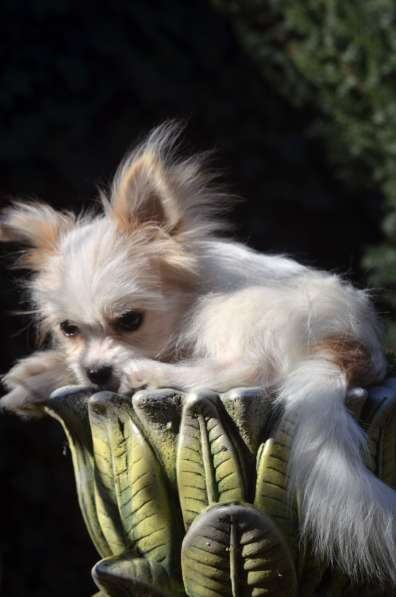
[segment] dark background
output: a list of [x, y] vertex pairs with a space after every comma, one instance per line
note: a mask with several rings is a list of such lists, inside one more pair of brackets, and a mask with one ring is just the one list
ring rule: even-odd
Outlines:
[[[355, 191], [336, 178], [327, 162], [324, 149], [310, 134], [314, 113], [295, 110], [269, 87], [239, 46], [229, 22], [203, 0], [137, 1], [107, 3], [65, 0], [28, 2], [8, 0], [2, 2], [0, 104], [0, 202], [5, 206], [11, 197], [40, 197], [55, 206], [79, 209], [95, 197], [97, 185], [107, 183], [124, 153], [153, 126], [170, 117], [187, 120], [186, 147], [200, 150], [214, 147], [218, 149], [214, 162], [223, 173], [229, 189], [245, 199], [230, 214], [235, 226], [234, 236], [259, 250], [288, 253], [309, 264], [346, 273], [359, 284], [365, 284], [359, 264], [364, 247], [379, 240], [380, 196]], [[9, 415], [0, 416], [0, 488], [2, 499], [0, 530], [0, 594], [8, 597], [87, 596], [95, 591], [88, 571], [97, 558], [82, 524], [74, 490], [71, 463], [61, 430], [51, 420], [24, 422]], [[10, 247], [1, 247], [0, 276], [0, 322], [3, 340], [0, 346], [0, 372], [4, 374], [17, 358], [33, 351], [33, 335], [27, 318], [11, 314], [22, 305], [18, 283], [23, 274], [8, 271], [12, 258]]]

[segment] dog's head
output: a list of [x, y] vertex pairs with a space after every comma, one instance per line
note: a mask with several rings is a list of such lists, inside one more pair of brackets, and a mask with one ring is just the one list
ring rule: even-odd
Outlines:
[[101, 212], [78, 216], [59, 212], [44, 204], [17, 202], [3, 212], [0, 227], [0, 240], [21, 242], [28, 246], [22, 257], [22, 265], [34, 272], [29, 285], [33, 304], [37, 312], [41, 329], [50, 333], [65, 354], [65, 360], [79, 382], [117, 389], [121, 382], [123, 367], [128, 360], [140, 358], [169, 358], [178, 329], [195, 293], [199, 276], [198, 256], [205, 240], [213, 233], [215, 221], [211, 214], [221, 194], [208, 184], [208, 175], [202, 173], [200, 157], [178, 162], [175, 158], [175, 142], [179, 133], [174, 126], [165, 125], [153, 131], [144, 143], [123, 162], [117, 172], [108, 197], [103, 194]]

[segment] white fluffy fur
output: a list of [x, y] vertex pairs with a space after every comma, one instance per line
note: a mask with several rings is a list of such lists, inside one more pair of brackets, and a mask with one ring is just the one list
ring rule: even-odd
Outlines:
[[316, 552], [333, 563], [339, 563], [351, 577], [377, 577], [381, 582], [389, 578], [396, 583], [396, 543], [395, 539], [396, 499], [395, 492], [373, 476], [364, 464], [362, 458], [366, 448], [366, 439], [362, 430], [350, 415], [345, 407], [346, 384], [344, 375], [325, 358], [307, 359], [292, 371], [284, 382], [278, 400], [284, 404], [287, 415], [296, 423], [296, 434], [291, 454], [290, 469], [290, 487], [301, 497], [300, 510], [302, 514], [302, 537], [310, 539]]
[[[334, 337], [352, 339], [366, 348], [372, 379], [383, 377], [386, 366], [378, 338], [378, 324], [368, 296], [335, 275], [313, 270], [284, 257], [260, 255], [237, 243], [217, 239], [214, 233], [217, 225], [213, 212], [222, 196], [201, 169], [201, 158], [177, 161], [174, 151], [176, 132], [167, 125], [156, 130], [141, 147], [123, 163], [116, 176], [109, 199], [103, 198], [104, 214], [73, 220], [60, 215], [59, 233], [54, 247], [54, 214], [51, 210], [51, 243], [42, 241], [45, 229], [29, 236], [29, 260], [33, 262], [36, 273], [31, 284], [32, 298], [44, 329], [50, 330], [54, 344], [53, 352], [37, 353], [14, 368], [4, 379], [13, 392], [6, 398], [8, 407], [22, 411], [30, 383], [34, 393], [46, 394], [65, 381], [87, 383], [87, 367], [110, 364], [113, 369], [112, 388], [126, 393], [140, 386], [172, 386], [187, 390], [206, 386], [219, 391], [236, 386], [263, 385], [278, 391], [277, 402], [296, 427], [290, 470], [290, 489], [298, 494], [302, 510], [302, 538], [311, 538], [318, 553], [341, 564], [349, 574], [396, 581], [396, 493], [377, 480], [362, 463], [366, 437], [344, 406], [347, 389], [346, 375], [330, 352], [313, 348]], [[35, 207], [24, 208], [18, 205], [7, 212], [2, 239], [24, 239]], [[112, 321], [132, 308], [145, 311], [144, 324], [137, 331], [119, 336], [114, 331]], [[79, 326], [78, 338], [63, 338], [58, 323], [67, 319]], [[15, 397], [21, 387], [25, 397]]]

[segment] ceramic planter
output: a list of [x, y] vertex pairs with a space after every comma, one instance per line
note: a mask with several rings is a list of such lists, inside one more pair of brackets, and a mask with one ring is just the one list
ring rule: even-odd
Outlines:
[[[71, 450], [81, 511], [89, 533], [102, 559], [93, 568], [93, 577], [103, 597], [174, 597], [185, 595], [192, 597], [298, 597], [328, 596], [367, 597], [394, 595], [391, 590], [370, 586], [354, 586], [346, 574], [317, 560], [308, 547], [299, 545], [299, 501], [292, 502], [286, 493], [288, 457], [293, 433], [293, 422], [276, 420], [271, 409], [271, 399], [259, 389], [235, 390], [220, 396], [210, 392], [186, 395], [172, 390], [142, 391], [129, 398], [107, 392], [93, 393], [88, 388], [68, 387], [57, 391], [44, 407], [47, 413], [59, 421], [65, 430]], [[368, 466], [386, 483], [396, 488], [396, 380], [388, 380], [383, 386], [354, 393], [350, 401], [354, 414], [367, 432], [369, 443]]]

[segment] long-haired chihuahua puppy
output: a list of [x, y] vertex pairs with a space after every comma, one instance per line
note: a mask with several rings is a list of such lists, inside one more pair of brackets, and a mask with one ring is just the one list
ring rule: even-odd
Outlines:
[[25, 244], [21, 265], [33, 272], [28, 286], [41, 333], [51, 335], [53, 348], [38, 352], [19, 362], [3, 379], [9, 392], [2, 400], [4, 407], [24, 413], [35, 400], [45, 397], [62, 384], [79, 383], [126, 393], [141, 387], [173, 387], [185, 390], [204, 388], [221, 391], [238, 386], [264, 386], [277, 393], [276, 405], [296, 424], [290, 464], [290, 491], [298, 493], [303, 515], [301, 537], [311, 539], [319, 555], [341, 564], [350, 575], [396, 581], [396, 493], [371, 474], [364, 464], [365, 434], [346, 409], [345, 400], [349, 386], [372, 383], [384, 377], [385, 363], [379, 340], [378, 321], [366, 292], [354, 288], [338, 276], [308, 268], [284, 257], [261, 255], [235, 242], [222, 240], [217, 235], [222, 226], [215, 214], [226, 198], [203, 168], [202, 156], [179, 160], [175, 154], [178, 128], [168, 123], [158, 128], [121, 164], [108, 195], [102, 195], [102, 213], [82, 214], [61, 213], [42, 203], [15, 203], [2, 213], [0, 239]]

